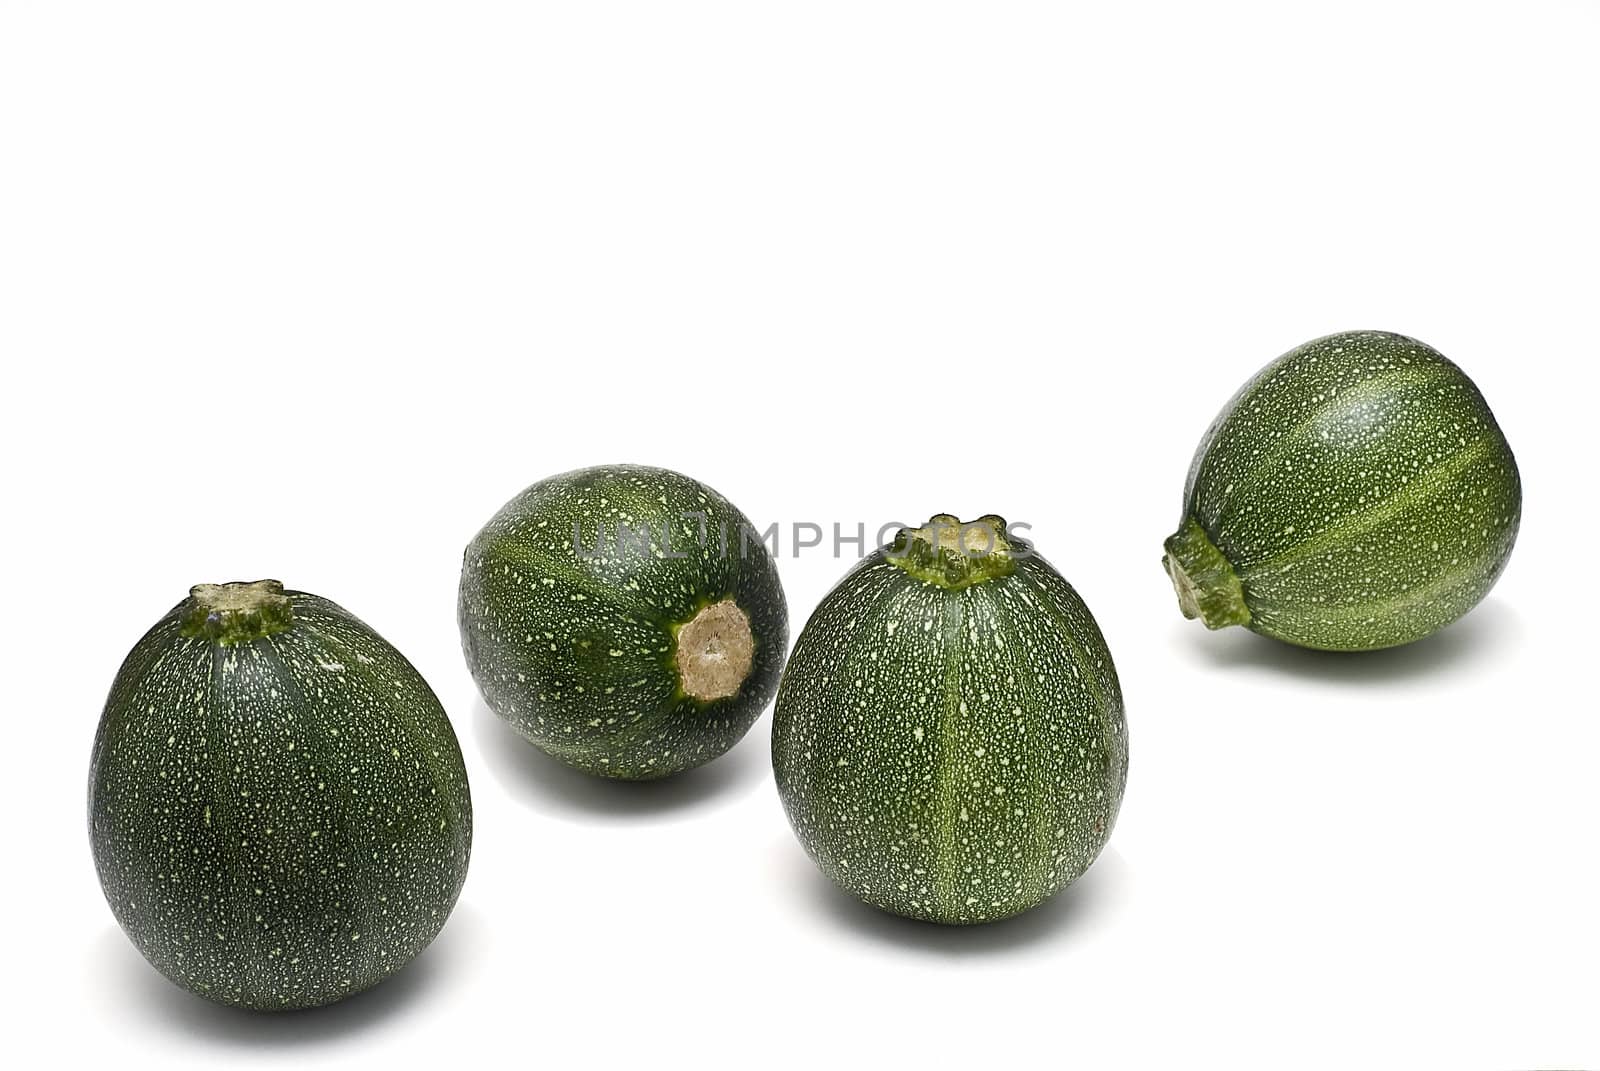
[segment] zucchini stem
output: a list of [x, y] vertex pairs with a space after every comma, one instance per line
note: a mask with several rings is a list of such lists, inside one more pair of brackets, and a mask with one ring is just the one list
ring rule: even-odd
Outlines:
[[1209, 629], [1218, 629], [1233, 625], [1249, 625], [1251, 617], [1240, 581], [1231, 564], [1196, 520], [1187, 516], [1180, 529], [1165, 541], [1163, 565], [1172, 581], [1183, 615], [1189, 619], [1199, 618]]
[[753, 666], [755, 644], [748, 617], [730, 596], [703, 607], [695, 616], [674, 630], [675, 641], [674, 662], [683, 692], [697, 701], [708, 702], [737, 695]]
[[986, 515], [975, 521], [962, 522], [950, 514], [934, 515], [922, 528], [902, 528], [885, 553], [886, 558], [918, 579], [951, 590], [959, 590], [974, 584], [1009, 576], [1016, 569], [1015, 558], [1026, 555], [1027, 545], [1019, 546], [1008, 537], [1008, 527], [1004, 519], [996, 515]]
[[293, 621], [293, 607], [281, 583], [274, 579], [252, 582], [232, 582], [221, 584], [199, 584], [191, 588], [181, 627], [182, 634], [189, 637], [203, 637], [223, 646], [245, 643], [289, 629]]

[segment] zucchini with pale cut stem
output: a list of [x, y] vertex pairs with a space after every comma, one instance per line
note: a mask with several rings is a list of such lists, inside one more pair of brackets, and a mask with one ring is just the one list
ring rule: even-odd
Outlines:
[[570, 472], [535, 483], [505, 505], [474, 538], [464, 554], [458, 620], [467, 663], [489, 707], [527, 739], [561, 762], [597, 776], [628, 780], [655, 779], [702, 765], [722, 754], [744, 736], [774, 694], [787, 645], [787, 607], [772, 557], [743, 514], [717, 492], [681, 474], [656, 468], [615, 464]]

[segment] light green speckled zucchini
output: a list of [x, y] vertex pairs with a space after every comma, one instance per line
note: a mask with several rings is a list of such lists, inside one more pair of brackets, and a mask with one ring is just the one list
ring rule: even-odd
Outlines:
[[1306, 344], [1272, 362], [1244, 386], [1217, 417], [1195, 454], [1185, 494], [1185, 516], [1177, 532], [1166, 541], [1165, 563], [1185, 615], [1214, 628], [1236, 625], [1301, 646], [1335, 650], [1375, 649], [1412, 642], [1456, 620], [1480, 601], [1499, 577], [1515, 541], [1521, 514], [1521, 483], [1513, 454], [1480, 392], [1460, 369], [1432, 348], [1403, 335], [1369, 331], [1331, 335]]

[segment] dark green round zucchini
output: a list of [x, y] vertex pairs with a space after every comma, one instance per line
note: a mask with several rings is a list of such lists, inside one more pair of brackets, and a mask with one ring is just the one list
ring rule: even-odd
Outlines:
[[455, 904], [466, 874], [471, 842], [471, 809], [466, 772], [453, 729], [433, 692], [404, 656], [356, 618], [327, 599], [262, 582], [198, 586], [137, 643], [115, 679], [95, 739], [89, 786], [90, 834], [101, 885], [118, 921], [145, 957], [172, 982], [217, 1002], [267, 1011], [326, 1005], [372, 986], [408, 963], [437, 935]]
[[630, 780], [656, 779], [701, 765], [726, 752], [747, 732], [775, 692], [787, 644], [787, 610], [775, 563], [743, 514], [717, 492], [681, 474], [656, 468], [615, 464], [552, 476], [524, 490], [496, 514], [466, 548], [460, 588], [459, 621], [466, 661], [489, 707], [535, 745], [570, 766], [598, 776]]
[[865, 558], [824, 598], [801, 633], [783, 677], [774, 717], [773, 763], [783, 804], [802, 845], [825, 873], [843, 888], [884, 911], [943, 924], [977, 923], [1006, 918], [1041, 903], [1087, 870], [1108, 838], [1124, 792], [1127, 742], [1121, 692], [1110, 654], [1090, 611], [1063, 577], [993, 515], [967, 525], [941, 514]]
[[1478, 389], [1458, 367], [1427, 345], [1403, 335], [1368, 331], [1331, 335], [1300, 346], [1263, 368], [1222, 410], [1200, 444], [1187, 479], [1184, 521], [1165, 545], [1164, 564], [1174, 584], [1183, 614], [1215, 629], [1235, 624], [1304, 647], [1337, 650], [1377, 649], [1412, 642], [1458, 619], [1481, 600], [1499, 576], [1512, 550], [1521, 516], [1521, 483], [1513, 453]]

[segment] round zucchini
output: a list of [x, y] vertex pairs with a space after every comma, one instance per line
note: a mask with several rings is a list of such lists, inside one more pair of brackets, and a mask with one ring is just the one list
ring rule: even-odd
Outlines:
[[823, 599], [800, 635], [781, 683], [774, 718], [773, 763], [784, 808], [803, 847], [831, 880], [868, 903], [895, 914], [949, 925], [1005, 919], [1042, 902], [1086, 871], [1108, 839], [1124, 791], [1128, 744], [1121, 693], [1110, 653], [1089, 610], [1063, 577], [994, 515], [966, 524], [941, 514], [865, 558]]
[[466, 548], [460, 587], [459, 621], [466, 660], [488, 706], [533, 744], [564, 763], [593, 775], [626, 780], [652, 780], [702, 765], [722, 754], [742, 738], [774, 695], [787, 644], [787, 606], [772, 557], [743, 514], [718, 493], [686, 476], [662, 469], [616, 464], [552, 476], [524, 490], [496, 514]]
[[89, 783], [89, 820], [93, 852], [102, 888], [119, 923], [149, 962], [176, 984], [219, 1003], [266, 1011], [326, 1005], [374, 985], [411, 961], [439, 933], [461, 890], [468, 866], [472, 824], [467, 776], [455, 735], [433, 691], [405, 658], [361, 621], [326, 599], [261, 581], [198, 586], [136, 644], [115, 679], [95, 739]]
[[1514, 544], [1521, 516], [1521, 483], [1513, 453], [1477, 387], [1455, 364], [1415, 338], [1368, 331], [1330, 335], [1301, 346], [1270, 363], [1241, 389], [1216, 418], [1195, 455], [1185, 493], [1185, 516], [1162, 558], [1184, 614], [1216, 629], [1235, 624], [1302, 647], [1345, 651], [1377, 649], [1413, 642], [1458, 619], [1482, 599], [1502, 572]]

